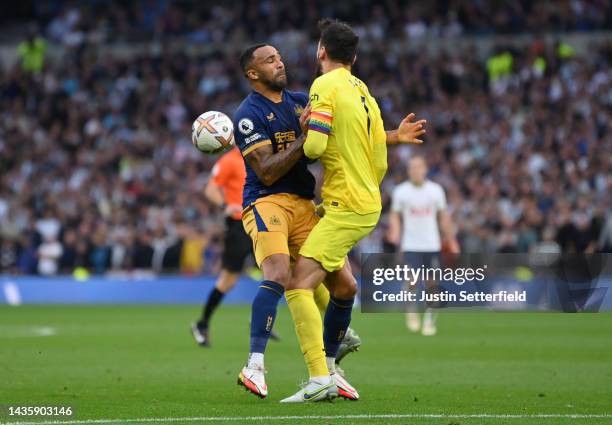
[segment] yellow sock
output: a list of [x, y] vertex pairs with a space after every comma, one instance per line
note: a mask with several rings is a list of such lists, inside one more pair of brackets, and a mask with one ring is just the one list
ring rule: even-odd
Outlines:
[[285, 295], [295, 326], [302, 353], [303, 353], [310, 377], [328, 376], [329, 372], [326, 364], [323, 340], [323, 333], [321, 315], [314, 301], [313, 291], [302, 289], [286, 290]]
[[330, 295], [329, 291], [322, 282], [314, 291], [314, 299], [317, 306], [320, 312], [323, 313], [326, 311], [328, 303], [329, 303]]

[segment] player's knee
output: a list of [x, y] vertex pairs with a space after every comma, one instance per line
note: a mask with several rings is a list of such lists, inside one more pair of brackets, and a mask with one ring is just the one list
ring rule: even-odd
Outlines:
[[287, 288], [288, 290], [299, 289], [313, 289], [311, 284], [307, 281], [295, 275], [290, 277], [289, 282]]
[[343, 280], [342, 285], [335, 285], [333, 292], [334, 297], [340, 299], [350, 299], [355, 297], [357, 293], [357, 284], [355, 279], [351, 275], [350, 279]]
[[289, 284], [291, 276], [289, 260], [289, 256], [284, 256], [272, 255], [264, 260], [262, 267], [265, 280], [269, 280], [280, 284], [284, 287], [287, 288]]
[[284, 269], [280, 268], [272, 271], [264, 276], [266, 280], [270, 280], [280, 284], [284, 287], [287, 288], [289, 284], [290, 280], [290, 272], [288, 269]]

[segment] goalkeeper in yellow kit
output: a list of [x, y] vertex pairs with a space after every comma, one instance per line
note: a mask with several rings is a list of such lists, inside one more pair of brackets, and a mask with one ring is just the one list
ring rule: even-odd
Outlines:
[[[296, 331], [309, 371], [310, 379], [302, 389], [281, 402], [307, 402], [332, 398], [337, 394], [334, 382], [329, 375], [333, 372], [335, 352], [350, 322], [355, 290], [347, 287], [345, 279], [335, 278], [350, 266], [345, 259], [352, 247], [374, 229], [379, 219], [381, 210], [381, 197], [379, 187], [387, 169], [387, 144], [397, 142], [422, 143], [416, 138], [424, 133], [424, 121], [410, 124], [413, 114], [406, 117], [397, 131], [385, 132], [379, 107], [364, 83], [350, 73], [356, 57], [358, 37], [348, 25], [338, 21], [326, 19], [319, 23], [321, 34], [318, 49], [318, 57], [322, 73], [313, 83], [310, 92], [311, 113], [306, 140], [303, 147], [305, 155], [311, 159], [320, 159], [324, 169], [322, 193], [324, 216], [315, 226], [301, 248], [288, 289], [285, 294], [296, 327]], [[319, 312], [313, 298], [313, 289], [323, 280], [330, 291], [330, 303], [325, 318], [325, 334]], [[418, 132], [412, 131], [416, 123]]]

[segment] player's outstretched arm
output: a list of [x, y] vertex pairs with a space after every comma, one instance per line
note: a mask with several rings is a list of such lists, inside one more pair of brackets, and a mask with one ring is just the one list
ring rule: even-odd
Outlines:
[[387, 137], [386, 144], [406, 144], [404, 143], [420, 144], [424, 142], [418, 138], [426, 133], [425, 127], [426, 122], [424, 119], [414, 122], [411, 121], [415, 118], [415, 113], [409, 113], [402, 121], [396, 130], [386, 131]]
[[303, 146], [305, 139], [305, 135], [301, 134], [294, 142], [289, 143], [284, 151], [274, 153], [271, 145], [264, 146], [249, 153], [245, 158], [249, 165], [255, 172], [260, 181], [267, 186], [274, 184], [277, 180], [283, 176], [296, 164], [303, 154]]

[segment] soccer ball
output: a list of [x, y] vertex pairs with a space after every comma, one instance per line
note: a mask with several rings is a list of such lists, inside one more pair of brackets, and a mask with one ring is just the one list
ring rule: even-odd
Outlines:
[[192, 142], [195, 147], [206, 154], [214, 154], [219, 153], [235, 145], [234, 139], [233, 124], [229, 117], [223, 113], [215, 111], [209, 111], [200, 115], [194, 122], [192, 126]]

